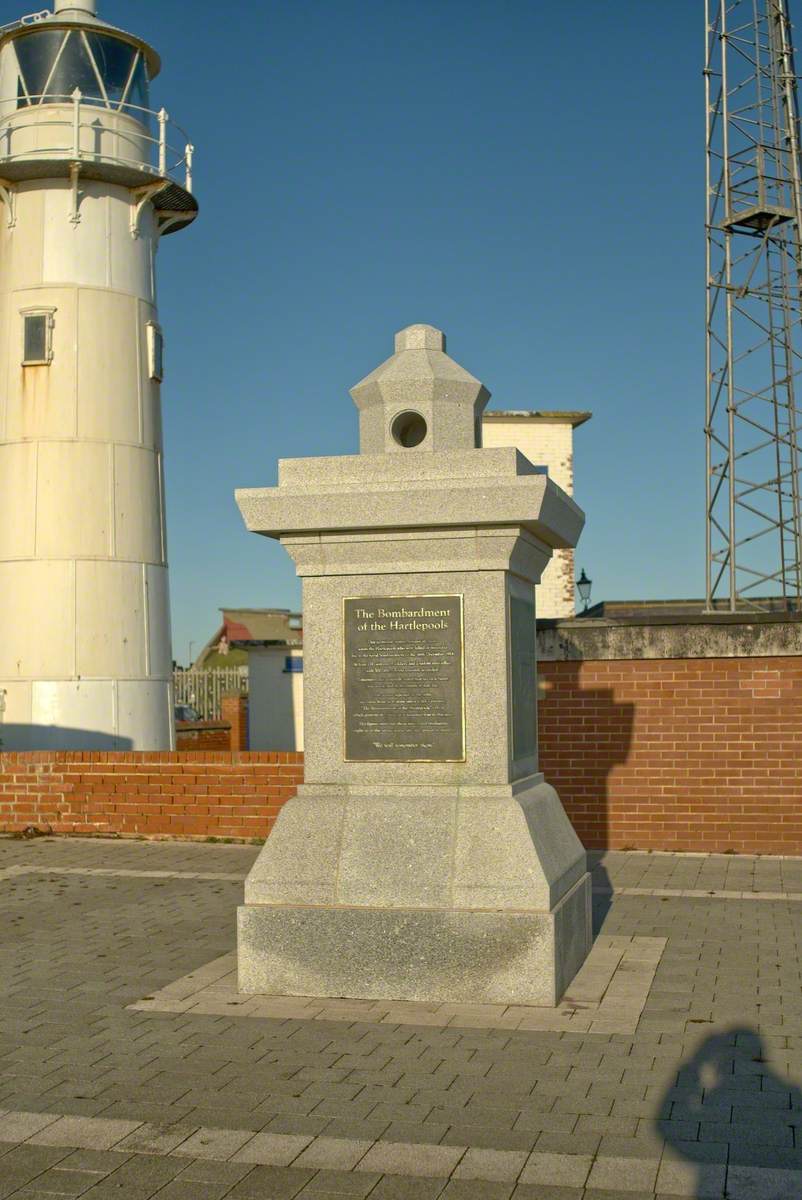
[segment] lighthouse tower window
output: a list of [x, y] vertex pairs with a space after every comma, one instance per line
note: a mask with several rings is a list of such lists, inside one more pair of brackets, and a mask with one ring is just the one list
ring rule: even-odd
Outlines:
[[151, 379], [160, 382], [164, 379], [164, 340], [162, 331], [160, 326], [153, 322], [149, 322], [147, 326], [149, 373]]
[[53, 314], [54, 310], [37, 310], [23, 313], [23, 352], [22, 365], [46, 365], [50, 363], [53, 357], [52, 348], [52, 333], [54, 321]]

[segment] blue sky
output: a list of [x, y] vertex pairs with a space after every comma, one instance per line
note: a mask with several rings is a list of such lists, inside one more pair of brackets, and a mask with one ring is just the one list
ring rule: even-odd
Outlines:
[[703, 6], [700, 0], [579, 0], [556, 4], [540, 0], [283, 0], [255, 5], [101, 0], [99, 15], [152, 41], [164, 59], [152, 98], [188, 129], [196, 146], [196, 187], [202, 214], [193, 229], [165, 240], [160, 251], [160, 313], [167, 340], [167, 376], [163, 390], [174, 653], [179, 662], [214, 630], [220, 606], [296, 606], [301, 596], [291, 562], [278, 544], [246, 533], [232, 496], [236, 486], [273, 485], [279, 457], [353, 453], [358, 423], [347, 389], [391, 353], [394, 330], [421, 320], [447, 330], [450, 354], [490, 387], [491, 407], [590, 409], [595, 416], [576, 434], [575, 495], [589, 516], [576, 561], [594, 580], [593, 599], [699, 596], [704, 588], [703, 296]]

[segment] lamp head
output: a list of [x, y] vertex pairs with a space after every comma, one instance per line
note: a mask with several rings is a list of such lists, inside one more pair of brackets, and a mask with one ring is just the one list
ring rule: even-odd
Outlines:
[[592, 580], [588, 578], [583, 567], [579, 580], [576, 585], [581, 599], [584, 603], [584, 611], [587, 610], [592, 588]]

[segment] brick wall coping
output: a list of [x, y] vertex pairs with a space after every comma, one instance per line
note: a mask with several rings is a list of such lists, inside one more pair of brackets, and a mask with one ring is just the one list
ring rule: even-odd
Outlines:
[[771, 611], [739, 612], [735, 613], [722, 611], [708, 612], [662, 612], [657, 608], [637, 614], [613, 614], [595, 617], [581, 615], [569, 618], [537, 618], [537, 628], [550, 629], [559, 625], [572, 628], [665, 625], [705, 625], [728, 624], [740, 625], [791, 624], [802, 624], [802, 612], [792, 613]]
[[195, 721], [176, 721], [176, 731], [183, 732], [217, 730], [230, 730], [231, 726], [231, 722], [227, 720], [199, 720]]
[[538, 658], [542, 661], [583, 661], [669, 659], [747, 658], [802, 655], [802, 614], [755, 613], [751, 614], [705, 614], [682, 616], [651, 613], [637, 618], [581, 618], [539, 621], [537, 638]]

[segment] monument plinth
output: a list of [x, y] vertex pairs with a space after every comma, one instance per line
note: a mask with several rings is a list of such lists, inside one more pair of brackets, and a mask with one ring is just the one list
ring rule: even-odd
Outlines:
[[303, 580], [304, 642], [305, 783], [287, 803], [247, 880], [239, 921], [239, 987], [253, 993], [554, 1005], [591, 948], [590, 889], [584, 851], [555, 793], [537, 769], [534, 587], [555, 548], [575, 546], [584, 521], [581, 509], [515, 448], [479, 449], [480, 419], [490, 393], [446, 354], [443, 333], [421, 324], [397, 334], [395, 354], [351, 391], [360, 413], [360, 453], [354, 456], [280, 461], [278, 488], [238, 490], [237, 499], [248, 529], [281, 540]]

